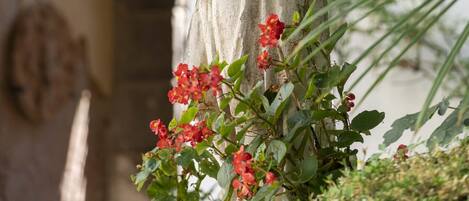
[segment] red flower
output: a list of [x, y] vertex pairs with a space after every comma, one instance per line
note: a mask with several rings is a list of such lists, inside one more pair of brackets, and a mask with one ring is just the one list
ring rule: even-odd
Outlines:
[[242, 172], [241, 176], [243, 180], [243, 184], [244, 183], [248, 185], [255, 185], [256, 183], [255, 179], [254, 172], [249, 171], [248, 173], [248, 171], [243, 173]]
[[406, 154], [408, 153], [408, 149], [407, 145], [401, 144], [398, 146], [398, 151], [401, 151]]
[[175, 143], [174, 145], [177, 152], [181, 151], [182, 150], [182, 146], [184, 142], [185, 142], [184, 137], [183, 135], [178, 135], [176, 138]]
[[276, 178], [275, 174], [271, 172], [268, 172], [266, 175], [265, 180], [265, 184], [269, 184], [269, 185], [273, 183], [274, 181], [275, 183]]
[[198, 144], [197, 143], [201, 142], [205, 139], [213, 135], [213, 131], [210, 130], [206, 125], [205, 121], [200, 121], [194, 125], [188, 124], [184, 124], [179, 127], [182, 128], [182, 134], [184, 142], [190, 142], [192, 146], [196, 146]]
[[402, 144], [400, 144], [397, 149], [396, 154], [392, 157], [396, 160], [405, 160], [409, 158], [408, 153], [408, 147], [406, 145]]
[[346, 109], [348, 110], [346, 111], [351, 111], [351, 110], [355, 105], [353, 101], [355, 100], [355, 95], [352, 93], [348, 93], [347, 95], [346, 93], [345, 99], [344, 97], [343, 104], [344, 104]]
[[167, 136], [168, 131], [166, 127], [160, 119], [158, 119], [150, 122], [150, 128], [152, 131], [153, 132], [161, 138], [166, 138]]
[[210, 76], [211, 78], [210, 87], [212, 91], [214, 96], [216, 96], [218, 95], [216, 94], [221, 92], [220, 84], [223, 79], [222, 75], [221, 77], [221, 72], [218, 66], [213, 66], [211, 69]]
[[170, 148], [172, 145], [171, 140], [170, 140], [167, 138], [160, 138], [158, 141], [156, 146], [161, 149], [168, 148]]
[[204, 93], [209, 90], [212, 89], [214, 95], [221, 91], [220, 84], [223, 78], [220, 74], [220, 69], [216, 66], [212, 66], [210, 73], [204, 72], [198, 67], [194, 66], [189, 70], [187, 64], [179, 64], [174, 74], [177, 80], [177, 85], [173, 89], [168, 92], [168, 96], [169, 100], [172, 104], [177, 103], [184, 104], [188, 104], [190, 100], [196, 101], [200, 101], [204, 97]]
[[188, 104], [189, 96], [189, 92], [180, 87], [176, 87], [172, 89], [168, 92], [168, 97], [170, 102], [173, 104], [175, 103]]
[[244, 146], [241, 146], [240, 150], [235, 153], [234, 154], [233, 161], [234, 171], [238, 174], [240, 175], [245, 172], [250, 170], [251, 168], [251, 163], [252, 157], [250, 153], [244, 152]]
[[242, 198], [248, 198], [252, 196], [252, 193], [249, 186], [245, 183], [241, 183], [238, 179], [234, 179], [232, 183], [232, 185], [234, 189], [237, 193], [238, 198], [244, 199]]
[[261, 31], [261, 35], [259, 41], [258, 41], [262, 47], [270, 46], [272, 47], [276, 46], [279, 39], [285, 27], [284, 23], [280, 21], [277, 15], [275, 14], [271, 14], [267, 19], [265, 24], [260, 24], [258, 25]]
[[264, 70], [268, 69], [270, 66], [270, 60], [272, 59], [270, 59], [268, 51], [264, 50], [257, 58], [257, 65], [259, 69]]
[[185, 76], [186, 73], [187, 75], [188, 69], [188, 65], [186, 64], [180, 63], [177, 68], [175, 72], [174, 71], [174, 76], [178, 79], [183, 76]]

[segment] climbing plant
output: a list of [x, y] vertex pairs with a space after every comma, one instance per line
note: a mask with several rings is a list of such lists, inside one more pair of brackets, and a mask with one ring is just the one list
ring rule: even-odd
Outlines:
[[[343, 170], [354, 170], [356, 166], [356, 155], [358, 151], [351, 148], [352, 143], [363, 142], [363, 136], [371, 134], [371, 130], [380, 124], [385, 117], [384, 113], [374, 110], [361, 110], [353, 119], [348, 115], [357, 100], [364, 100], [351, 92], [348, 84], [350, 75], [355, 71], [361, 60], [371, 53], [390, 34], [386, 33], [352, 62], [334, 63], [329, 57], [340, 39], [361, 20], [393, 1], [355, 0], [333, 0], [318, 8], [315, 0], [306, 2], [305, 7], [292, 15], [291, 24], [286, 24], [275, 14], [268, 15], [266, 21], [259, 24], [260, 35], [257, 44], [263, 48], [260, 53], [250, 52], [257, 55], [257, 69], [262, 72], [271, 72], [275, 74], [275, 81], [260, 80], [248, 91], [241, 90], [241, 84], [245, 79], [247, 55], [230, 62], [217, 59], [207, 64], [179, 64], [174, 72], [177, 83], [168, 93], [169, 102], [188, 106], [179, 119], [173, 119], [166, 124], [159, 119], [150, 122], [150, 129], [156, 136], [156, 145], [154, 149], [144, 154], [142, 164], [138, 166], [139, 172], [131, 178], [139, 190], [144, 189], [153, 200], [201, 200], [209, 198], [210, 192], [201, 191], [202, 182], [209, 177], [215, 179], [223, 190], [222, 200], [270, 200], [279, 197], [291, 200], [307, 200], [315, 197], [333, 181], [342, 175]], [[385, 134], [385, 145], [394, 142], [408, 129], [416, 130], [437, 111], [444, 114], [446, 109], [450, 108], [454, 111], [437, 130], [439, 143], [447, 143], [461, 131], [468, 114], [469, 93], [466, 93], [459, 107], [450, 107], [446, 100], [436, 106], [429, 106], [442, 81], [453, 65], [454, 59], [469, 35], [469, 23], [461, 34], [441, 67], [421, 112], [409, 115], [395, 122], [392, 129]], [[365, 97], [373, 90], [413, 44], [454, 4], [455, 0], [446, 4], [441, 1], [427, 0], [399, 20], [390, 31], [413, 35], [412, 40], [391, 63], [371, 86]], [[365, 15], [349, 23], [341, 23], [345, 16], [352, 11], [365, 6], [370, 9]], [[407, 33], [408, 26], [416, 22], [424, 22], [421, 28]], [[422, 9], [435, 15], [417, 15]]]

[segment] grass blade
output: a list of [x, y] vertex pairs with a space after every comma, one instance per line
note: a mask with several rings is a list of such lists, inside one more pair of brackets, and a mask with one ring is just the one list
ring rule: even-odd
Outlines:
[[361, 17], [353, 22], [352, 24], [348, 26], [345, 24], [340, 26], [334, 34], [325, 41], [322, 43], [317, 47], [306, 57], [301, 61], [300, 66], [305, 64], [317, 54], [332, 43], [337, 42], [337, 41], [347, 30], [355, 25], [359, 22], [364, 19], [368, 16], [388, 3], [390, 1], [384, 1], [384, 2], [376, 6]]
[[418, 33], [406, 47], [402, 50], [398, 56], [394, 58], [384, 72], [383, 71], [371, 86], [366, 92], [360, 101], [357, 105], [357, 107], [361, 105], [375, 87], [381, 82], [394, 66], [396, 66], [400, 60], [401, 57], [416, 43], [420, 40], [423, 36], [441, 17], [444, 14], [452, 7], [457, 0], [453, 0], [449, 5], [445, 7], [442, 11], [429, 22], [422, 31]]
[[[406, 22], [432, 1], [433, 0], [428, 0], [413, 10], [404, 17], [385, 34], [363, 52], [351, 65], [356, 65], [360, 62], [367, 56], [382, 42], [389, 36], [393, 33], [396, 33], [402, 26]], [[409, 29], [404, 33], [396, 40], [381, 54], [379, 58], [374, 61], [352, 84], [349, 89], [350, 92], [374, 66], [386, 55], [386, 53], [390, 51], [406, 34], [409, 30]], [[440, 4], [445, 0], [441, 0], [437, 3], [427, 12], [422, 17], [409, 27], [413, 27], [417, 24], [427, 16]]]
[[[371, 0], [362, 0], [357, 3], [349, 7], [346, 11], [342, 12], [326, 21], [322, 23], [316, 28], [309, 32], [307, 36], [306, 36], [301, 40], [298, 43], [292, 52], [287, 58], [286, 60], [288, 61], [290, 60], [309, 43], [317, 38], [321, 33], [327, 29], [334, 23], [352, 11], [360, 6], [371, 2]], [[298, 27], [297, 30], [299, 30]]]
[[311, 24], [320, 17], [326, 14], [330, 11], [336, 9], [343, 4], [351, 2], [348, 0], [336, 0], [327, 5], [319, 10], [314, 15], [310, 16], [312, 14], [316, 1], [313, 2], [307, 12], [304, 19], [302, 20], [300, 24], [289, 36], [285, 41], [288, 41], [298, 34], [300, 32]]

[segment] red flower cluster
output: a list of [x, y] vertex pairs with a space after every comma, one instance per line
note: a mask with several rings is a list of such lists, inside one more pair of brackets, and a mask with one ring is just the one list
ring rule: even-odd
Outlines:
[[[252, 167], [252, 155], [249, 153], [244, 151], [244, 146], [241, 146], [239, 150], [233, 155], [233, 161], [234, 171], [239, 177], [234, 179], [232, 183], [233, 188], [237, 193], [238, 198], [248, 198], [252, 196], [251, 186], [257, 185], [255, 178], [255, 173]], [[267, 172], [265, 179], [265, 184], [269, 185], [275, 182], [276, 178], [275, 174], [271, 172]]]
[[181, 131], [172, 136], [168, 135], [168, 131], [166, 127], [159, 118], [158, 120], [154, 120], [150, 122], [150, 128], [159, 138], [156, 146], [161, 149], [168, 148], [174, 148], [178, 151], [180, 151], [182, 147], [183, 143], [188, 142], [193, 146], [214, 134], [213, 131], [208, 128], [205, 121], [201, 121], [193, 125], [189, 124], [184, 124], [180, 125]]
[[257, 62], [259, 70], [260, 69], [265, 70], [269, 68], [271, 64], [270, 63], [271, 57], [270, 59], [269, 54], [267, 50], [264, 50], [257, 58]]
[[353, 101], [355, 100], [355, 95], [352, 93], [348, 93], [345, 98], [344, 103], [344, 104], [347, 109], [347, 111], [351, 111], [351, 107], [352, 109], [355, 105]]
[[220, 83], [224, 78], [220, 75], [221, 72], [218, 66], [212, 66], [209, 72], [203, 72], [200, 68], [195, 66], [191, 69], [189, 69], [187, 64], [180, 63], [174, 73], [177, 80], [177, 86], [173, 87], [168, 93], [169, 100], [172, 104], [177, 103], [184, 104], [188, 104], [189, 100], [200, 101], [203, 97], [203, 93], [211, 89], [215, 97], [221, 90]]
[[271, 14], [267, 19], [265, 24], [258, 24], [259, 27], [261, 31], [261, 35], [259, 41], [258, 41], [261, 45], [263, 47], [269, 46], [271, 47], [275, 47], [281, 35], [282, 34], [285, 27], [285, 24], [279, 20], [279, 17], [275, 14]]
[[397, 149], [397, 151], [395, 155], [392, 157], [396, 160], [405, 160], [409, 158], [409, 156], [407, 155], [409, 151], [407, 146], [403, 144], [400, 144]]
[[182, 132], [183, 136], [184, 142], [190, 142], [192, 146], [196, 146], [196, 144], [211, 136], [214, 132], [207, 127], [205, 121], [201, 121], [193, 125], [189, 124], [184, 124], [180, 126], [183, 130]]
[[[285, 26], [285, 24], [279, 20], [279, 17], [275, 14], [271, 14], [267, 19], [265, 23], [266, 24], [258, 24], [259, 27], [261, 31], [261, 33], [260, 37], [258, 41], [261, 46], [264, 47], [275, 47], [277, 44], [280, 37], [284, 30]], [[267, 50], [264, 50], [257, 58], [258, 68], [262, 70], [266, 70], [270, 67], [271, 59], [269, 58], [269, 54]]]
[[244, 151], [244, 146], [241, 146], [240, 150], [235, 153], [234, 152], [233, 163], [235, 173], [241, 177], [241, 181], [237, 178], [233, 179], [232, 185], [237, 194], [239, 198], [248, 198], [252, 196], [252, 192], [250, 187], [257, 184], [255, 180], [254, 171], [252, 167], [252, 155]]

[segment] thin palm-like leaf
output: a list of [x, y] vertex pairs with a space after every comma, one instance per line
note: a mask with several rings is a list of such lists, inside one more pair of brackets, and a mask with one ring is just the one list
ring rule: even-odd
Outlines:
[[439, 69], [438, 73], [434, 81], [433, 82], [432, 87], [424, 103], [423, 107], [419, 116], [416, 122], [415, 129], [416, 131], [420, 128], [423, 117], [427, 111], [430, 104], [443, 81], [446, 76], [453, 66], [454, 60], [457, 55], [460, 51], [463, 45], [467, 39], [469, 35], [469, 24], [468, 22], [463, 31], [456, 42], [447, 58], [443, 64]]
[[307, 27], [316, 20], [322, 16], [326, 14], [332, 10], [336, 9], [342, 5], [350, 2], [350, 0], [336, 0], [324, 7], [319, 10], [311, 16], [311, 12], [312, 13], [315, 6], [316, 1], [312, 2], [315, 4], [311, 4], [304, 18], [299, 25], [289, 36], [285, 41], [289, 41], [290, 40], [304, 29]]
[[384, 72], [383, 71], [371, 86], [366, 92], [360, 101], [357, 105], [358, 106], [362, 104], [363, 102], [377, 85], [381, 82], [390, 71], [393, 67], [397, 65], [403, 55], [415, 44], [420, 40], [423, 36], [441, 17], [444, 14], [458, 1], [454, 0], [447, 6], [436, 16], [425, 26], [423, 30], [419, 32], [416, 36], [412, 38], [411, 42], [402, 50], [398, 56], [394, 58]]
[[[432, 0], [427, 0], [407, 14], [407, 15], [400, 19], [399, 22], [394, 25], [387, 33], [382, 36], [377, 40], [362, 53], [362, 54], [351, 64], [356, 66], [359, 63], [365, 58], [380, 44], [388, 37], [394, 33], [395, 33], [400, 29], [401, 29], [404, 24], [411, 18], [418, 13], [425, 7], [430, 3], [434, 1]], [[349, 90], [352, 90], [362, 79], [366, 74], [367, 73], [363, 73], [354, 81]], [[368, 69], [364, 72], [368, 72], [369, 70]]]
[[387, 1], [385, 1], [380, 4], [379, 4], [372, 9], [370, 10], [361, 17], [353, 22], [351, 25], [345, 27], [345, 29], [344, 30], [341, 26], [338, 30], [340, 31], [336, 35], [332, 35], [332, 36], [322, 43], [316, 48], [307, 56], [301, 61], [300, 65], [304, 65], [318, 53], [330, 44], [339, 39], [337, 38], [344, 34], [345, 33], [347, 29], [352, 27], [354, 26], [362, 20], [369, 16], [369, 15], [374, 13], [377, 10], [381, 8], [389, 2]]
[[371, 2], [373, 0], [362, 0], [357, 3], [353, 5], [346, 9], [346, 11], [342, 12], [326, 21], [322, 23], [316, 28], [314, 29], [310, 32], [301, 40], [298, 43], [292, 52], [287, 58], [286, 60], [288, 61], [290, 60], [309, 43], [317, 38], [323, 32], [327, 29], [334, 23], [336, 22], [355, 9], [362, 5], [364, 5]]
[[[378, 64], [392, 49], [398, 45], [400, 41], [412, 31], [413, 31], [416, 26], [428, 16], [434, 12], [434, 10], [438, 8], [445, 0], [441, 0], [434, 5], [426, 12], [411, 24], [407, 27], [410, 27], [406, 29], [400, 35], [397, 39], [396, 39], [380, 54], [378, 58], [373, 61], [366, 69], [365, 71], [360, 74], [360, 75], [351, 86], [349, 90], [351, 91], [359, 82], [362, 78], [368, 74], [370, 70]], [[355, 62], [354, 65], [358, 65]]]

